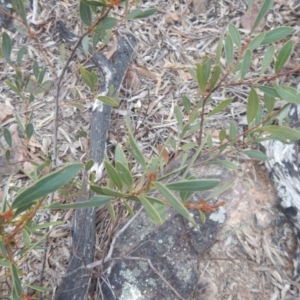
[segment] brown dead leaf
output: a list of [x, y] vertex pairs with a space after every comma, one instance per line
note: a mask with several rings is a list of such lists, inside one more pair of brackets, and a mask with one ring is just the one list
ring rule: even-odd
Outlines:
[[157, 78], [158, 76], [145, 67], [134, 67], [134, 69], [138, 74], [143, 76], [146, 77], [151, 78], [149, 79], [157, 80]]
[[169, 159], [169, 154], [164, 145], [160, 144], [158, 144], [157, 147], [157, 149], [162, 158], [166, 165], [168, 163]]
[[141, 82], [136, 72], [133, 68], [129, 68], [124, 79], [123, 84], [124, 84], [126, 88], [136, 90], [140, 89], [141, 85]]
[[170, 24], [174, 22], [178, 22], [179, 20], [178, 14], [174, 12], [167, 12], [165, 16], [165, 20], [167, 24]]
[[[253, 26], [254, 23], [260, 10], [260, 4], [259, 4], [256, 2], [255, 4], [254, 2], [250, 10], [247, 11], [241, 18], [240, 22], [242, 27], [250, 31]], [[255, 31], [262, 31], [265, 26], [265, 19], [262, 19], [258, 26], [256, 27]]]

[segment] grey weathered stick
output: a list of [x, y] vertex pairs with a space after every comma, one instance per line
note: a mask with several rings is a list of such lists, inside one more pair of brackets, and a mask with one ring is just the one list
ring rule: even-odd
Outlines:
[[[265, 152], [269, 159], [265, 164], [269, 172], [271, 178], [274, 183], [275, 188], [280, 199], [280, 205], [283, 207], [286, 217], [293, 223], [298, 245], [293, 258], [294, 268], [294, 278], [298, 279], [300, 275], [300, 170], [298, 166], [298, 144], [297, 142], [290, 144], [285, 144], [279, 141], [273, 140], [262, 142], [261, 144], [265, 148]], [[291, 127], [298, 127], [300, 118], [300, 106], [292, 104], [289, 113]]]
[[[80, 209], [75, 212], [72, 231], [73, 245], [73, 249], [68, 268], [67, 273], [63, 278], [57, 290], [55, 297], [56, 300], [69, 299], [85, 299], [90, 278], [90, 274], [87, 269], [81, 267], [93, 262], [94, 256], [95, 232], [95, 209]], [[107, 95], [109, 87], [113, 85], [115, 93], [119, 91], [123, 80], [126, 74], [136, 42], [132, 34], [122, 38], [118, 37], [118, 51], [110, 63], [100, 52], [93, 55], [92, 60], [97, 67], [100, 68], [104, 78], [99, 95]], [[94, 160], [96, 167], [96, 173], [100, 173], [106, 147], [106, 142], [109, 125], [111, 109], [108, 105], [99, 105], [93, 110], [92, 115], [90, 138], [89, 158]], [[58, 22], [58, 30], [65, 41], [71, 44], [75, 44], [78, 38], [66, 28], [62, 22]], [[86, 196], [78, 197], [75, 201], [85, 201], [91, 197], [91, 193], [87, 191], [87, 183], [84, 184]]]

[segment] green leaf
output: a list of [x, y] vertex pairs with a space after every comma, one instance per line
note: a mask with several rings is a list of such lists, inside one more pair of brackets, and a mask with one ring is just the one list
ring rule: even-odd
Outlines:
[[95, 87], [91, 73], [86, 70], [83, 66], [79, 64], [79, 68], [81, 76], [84, 81], [89, 87], [92, 93], [93, 91], [94, 93], [94, 89]]
[[229, 24], [228, 29], [230, 35], [234, 44], [239, 48], [240, 48], [241, 44], [241, 39], [240, 34], [238, 30], [233, 24]]
[[221, 36], [218, 43], [216, 53], [216, 61], [215, 63], [216, 65], [220, 65], [220, 61], [222, 53], [223, 44], [223, 40], [224, 38], [225, 37]]
[[275, 99], [275, 98], [266, 94], [264, 94], [263, 101], [266, 107], [269, 114], [272, 113], [275, 105], [276, 100]]
[[271, 45], [267, 50], [263, 58], [262, 62], [261, 73], [260, 73], [261, 75], [265, 73], [266, 69], [267, 70], [271, 63], [272, 62], [275, 49], [275, 46], [273, 45]]
[[143, 206], [144, 206], [145, 210], [150, 218], [154, 223], [159, 225], [163, 224], [163, 221], [159, 214], [154, 207], [148, 200], [146, 197], [140, 196], [139, 199]]
[[34, 128], [32, 124], [33, 123], [29, 123], [26, 125], [26, 129], [25, 130], [27, 138], [30, 139], [32, 136], [34, 132]]
[[255, 89], [251, 88], [247, 103], [247, 118], [248, 126], [249, 126], [256, 116], [259, 108], [259, 99], [257, 93]]
[[11, 152], [8, 148], [5, 152], [5, 158], [8, 163], [10, 161], [11, 153]]
[[231, 162], [227, 160], [215, 160], [214, 163], [219, 164], [229, 169], [236, 170], [238, 169], [238, 166]]
[[281, 97], [278, 93], [275, 88], [267, 86], [262, 86], [258, 85], [257, 88], [259, 89], [265, 94], [272, 97], [277, 98], [281, 98]]
[[118, 107], [119, 105], [119, 103], [114, 99], [110, 97], [106, 96], [99, 96], [95, 98], [97, 98], [97, 99], [106, 104], [112, 107]]
[[135, 140], [131, 131], [130, 123], [130, 119], [126, 117], [125, 121], [128, 129], [128, 137], [130, 146], [132, 150], [132, 154], [137, 161], [143, 168], [145, 171], [147, 167], [147, 165], [144, 157]]
[[282, 27], [276, 28], [267, 32], [264, 39], [261, 44], [262, 45], [270, 44], [282, 39], [286, 37], [294, 30], [293, 27], [284, 26]]
[[3, 81], [7, 84], [5, 85], [8, 85], [11, 90], [15, 92], [18, 96], [22, 97], [21, 91], [18, 87], [13, 84], [8, 80]]
[[85, 36], [82, 40], [81, 44], [82, 44], [83, 51], [87, 58], [89, 55], [89, 41], [88, 36]]
[[39, 73], [39, 67], [37, 61], [34, 61], [33, 66], [33, 73], [36, 79], [38, 79]]
[[110, 200], [107, 205], [110, 216], [110, 217], [114, 223], [116, 221], [116, 217], [114, 208]]
[[51, 292], [52, 290], [52, 288], [48, 288], [34, 285], [30, 285], [30, 284], [23, 283], [25, 286], [30, 288], [31, 289], [41, 292], [45, 293], [47, 292]]
[[264, 161], [268, 160], [268, 157], [262, 152], [258, 150], [243, 150], [242, 152], [251, 158], [252, 158]]
[[109, 177], [117, 188], [121, 191], [123, 187], [122, 182], [118, 173], [112, 165], [106, 160], [105, 159], [104, 163], [106, 170], [109, 176]]
[[107, 17], [104, 19], [97, 25], [96, 30], [97, 31], [103, 31], [103, 32], [109, 29], [111, 29], [115, 27], [118, 23], [118, 19], [111, 17]]
[[30, 247], [31, 243], [31, 241], [29, 233], [24, 229], [23, 228], [22, 232], [24, 244], [28, 247]]
[[277, 92], [283, 100], [287, 101], [289, 103], [300, 104], [300, 91], [294, 88], [275, 84], [275, 88]]
[[120, 178], [125, 185], [126, 185], [129, 190], [131, 190], [134, 182], [131, 174], [127, 167], [123, 164], [118, 161], [116, 161], [115, 165], [120, 177]]
[[102, 194], [109, 196], [122, 198], [126, 196], [125, 194], [121, 193], [105, 187], [103, 187], [101, 188]]
[[91, 199], [87, 201], [81, 202], [71, 203], [69, 204], [53, 203], [49, 206], [47, 207], [50, 209], [79, 209], [95, 207], [101, 206], [108, 203], [110, 200], [111, 202], [111, 197], [107, 196], [102, 196], [96, 195]]
[[19, 277], [18, 270], [14, 263], [12, 263], [10, 264], [10, 268], [12, 283], [12, 288], [15, 293], [19, 298], [20, 299], [23, 292], [20, 278]]
[[251, 32], [252, 34], [262, 19], [269, 11], [273, 5], [274, 0], [265, 0], [257, 16], [253, 26], [251, 30]]
[[240, 77], [242, 81], [249, 70], [251, 63], [251, 51], [248, 49], [247, 49], [244, 55], [241, 67], [240, 76]]
[[249, 50], [252, 51], [256, 49], [261, 44], [265, 37], [265, 33], [261, 33], [255, 37], [250, 43], [248, 47]]
[[0, 266], [2, 266], [6, 268], [8, 268], [10, 265], [11, 264], [7, 261], [0, 259]]
[[24, 55], [27, 50], [27, 47], [23, 46], [22, 46], [18, 52], [17, 57], [17, 62], [19, 66], [21, 65], [23, 58]]
[[3, 128], [3, 135], [7, 144], [8, 144], [11, 149], [12, 147], [12, 139], [10, 131], [6, 128]]
[[207, 196], [204, 198], [207, 200], [214, 198], [218, 196], [223, 193], [233, 185], [235, 181], [234, 180], [229, 182], [228, 182], [216, 189], [211, 193]]
[[158, 182], [154, 182], [154, 186], [169, 202], [175, 210], [188, 220], [196, 227], [197, 225], [193, 218], [191, 216], [187, 209], [184, 206], [181, 201], [178, 200], [175, 196], [167, 187], [162, 184]]
[[215, 65], [213, 73], [211, 79], [210, 78], [209, 89], [212, 90], [214, 88], [219, 78], [221, 73], [221, 69], [220, 65]]
[[228, 99], [227, 99], [218, 104], [211, 112], [209, 112], [208, 116], [211, 116], [221, 111], [226, 108], [226, 107], [232, 103], [233, 99], [234, 98], [230, 98]]
[[171, 190], [175, 190], [181, 192], [193, 192], [206, 190], [211, 189], [218, 185], [220, 181], [217, 179], [191, 179], [193, 180], [188, 180], [175, 182], [167, 184], [166, 185], [167, 188]]
[[154, 14], [157, 10], [156, 8], [151, 8], [153, 9], [145, 10], [146, 11], [139, 9], [135, 9], [130, 12], [126, 17], [126, 20], [130, 20], [140, 18], [145, 18]]
[[197, 82], [199, 86], [201, 92], [204, 92], [205, 90], [205, 84], [206, 86], [205, 78], [203, 74], [203, 65], [199, 63], [198, 62], [196, 71], [197, 73]]
[[231, 121], [230, 120], [229, 135], [229, 139], [234, 139], [237, 135], [238, 132], [237, 129], [235, 122]]
[[42, 93], [48, 90], [49, 90], [53, 83], [51, 80], [46, 80], [48, 81], [43, 82], [41, 85], [36, 91], [37, 94]]
[[87, 0], [83, 0], [84, 2], [90, 6], [99, 7], [107, 7], [106, 0], [91, 1]]
[[187, 143], [183, 145], [179, 148], [181, 148], [181, 150], [186, 151], [192, 149], [197, 146], [197, 143], [193, 142], [188, 142], [190, 143]]
[[153, 204], [158, 203], [156, 204], [165, 205], [165, 203], [161, 200], [157, 198], [150, 196], [146, 196], [147, 200], [148, 200]]
[[36, 200], [46, 196], [50, 193], [55, 191], [69, 182], [79, 171], [82, 167], [82, 163], [76, 163], [67, 166], [42, 178], [24, 190], [16, 196], [12, 204], [12, 209], [20, 209], [19, 213], [23, 212], [21, 208], [28, 205], [32, 205]]
[[31, 232], [41, 229], [49, 228], [53, 226], [57, 226], [62, 224], [65, 222], [61, 221], [55, 221], [51, 222], [47, 222], [42, 224], [36, 225], [33, 226], [29, 228]]
[[178, 123], [179, 130], [180, 129], [182, 129], [183, 125], [183, 121], [184, 117], [179, 107], [176, 105], [174, 109], [175, 116]]
[[219, 132], [219, 136], [220, 144], [222, 144], [226, 137], [226, 131], [227, 130], [223, 129]]
[[275, 65], [275, 72], [278, 73], [280, 72], [283, 67], [287, 62], [289, 59], [293, 49], [294, 42], [291, 40], [289, 40], [289, 41], [285, 43], [279, 52]]
[[232, 63], [234, 51], [233, 46], [232, 38], [229, 36], [231, 35], [227, 35], [225, 39], [225, 57], [227, 65], [230, 65]]
[[79, 7], [80, 17], [82, 21], [85, 25], [90, 26], [92, 25], [92, 19], [91, 10], [90, 6], [86, 3], [86, 1], [81, 0], [80, 3]]
[[20, 15], [23, 22], [26, 27], [28, 28], [27, 20], [26, 16], [26, 12], [24, 4], [24, 1], [22, 0], [13, 0], [12, 3], [13, 9], [18, 13], [16, 14]]
[[90, 170], [93, 166], [94, 164], [94, 160], [91, 159], [87, 161], [85, 165], [85, 170], [86, 172]]
[[119, 162], [124, 165], [124, 168], [125, 166], [128, 170], [128, 162], [125, 155], [123, 150], [121, 144], [117, 144], [115, 150], [115, 160]]
[[255, 131], [263, 131], [271, 134], [274, 136], [284, 140], [299, 140], [300, 138], [300, 132], [294, 129], [288, 127], [280, 126], [266, 126], [258, 129]]
[[122, 201], [124, 204], [126, 209], [130, 215], [130, 216], [134, 216], [134, 213], [131, 207], [124, 198]]
[[188, 97], [187, 96], [183, 96], [183, 99], [182, 99], [185, 111], [188, 113], [190, 112], [191, 107], [191, 103]]
[[209, 76], [210, 78], [211, 68], [211, 61], [210, 59], [206, 57], [202, 65], [203, 65], [203, 79], [205, 83], [205, 88], [207, 83]]

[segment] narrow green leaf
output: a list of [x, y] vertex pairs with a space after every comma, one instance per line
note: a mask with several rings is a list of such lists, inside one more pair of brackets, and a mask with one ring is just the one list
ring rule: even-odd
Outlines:
[[85, 55], [87, 58], [89, 55], [89, 41], [88, 36], [85, 36], [82, 40], [81, 45], [82, 43], [82, 48]]
[[116, 217], [114, 208], [111, 202], [111, 201], [107, 203], [108, 210], [111, 218], [114, 223], [116, 221]]
[[145, 170], [147, 167], [147, 165], [144, 157], [135, 140], [131, 131], [130, 123], [130, 119], [126, 117], [125, 121], [128, 129], [128, 135], [129, 143], [130, 145], [132, 150], [132, 154], [137, 161], [143, 168]]
[[112, 107], [118, 107], [119, 105], [119, 103], [113, 98], [105, 96], [100, 96], [96, 97], [97, 99], [106, 104]]
[[52, 222], [48, 222], [30, 227], [29, 229], [31, 232], [36, 231], [42, 229], [49, 228], [53, 226], [57, 226], [62, 224], [65, 222], [61, 221], [54, 221]]
[[2, 266], [6, 268], [8, 268], [10, 265], [11, 264], [7, 261], [0, 259], [0, 266]]
[[121, 144], [117, 144], [115, 150], [115, 161], [118, 161], [119, 162], [128, 169], [128, 162], [125, 155], [123, 150]]
[[282, 27], [276, 28], [267, 32], [264, 39], [261, 44], [262, 45], [270, 44], [280, 40], [286, 37], [294, 30], [293, 27], [284, 26]]
[[269, 114], [272, 113], [275, 105], [276, 100], [275, 99], [275, 98], [266, 94], [264, 94], [263, 101], [266, 107]]
[[84, 2], [90, 6], [99, 7], [107, 7], [106, 0], [97, 0], [99, 1], [95, 0], [96, 1], [90, 0], [92, 1], [87, 0], [83, 0]]
[[157, 10], [156, 8], [152, 8], [144, 11], [140, 9], [134, 9], [126, 16], [126, 20], [130, 20], [140, 18], [145, 18], [154, 14]]
[[52, 290], [52, 288], [48, 288], [34, 285], [30, 285], [30, 284], [23, 283], [25, 286], [31, 289], [35, 290], [39, 292], [44, 292], [42, 293], [51, 292]]
[[123, 187], [122, 182], [118, 173], [112, 165], [106, 160], [105, 159], [104, 163], [106, 170], [109, 176], [109, 177], [117, 188], [121, 191]]
[[86, 172], [90, 170], [93, 166], [94, 164], [94, 160], [91, 159], [87, 161], [85, 165], [85, 170]]
[[234, 180], [229, 182], [228, 182], [216, 189], [211, 193], [207, 196], [204, 198], [207, 200], [209, 200], [216, 197], [220, 195], [230, 188], [234, 183], [235, 182]]
[[191, 103], [188, 97], [187, 96], [183, 96], [183, 99], [182, 99], [185, 111], [188, 113], [190, 112], [191, 107]]
[[216, 53], [216, 60], [215, 64], [218, 65], [220, 65], [220, 61], [222, 53], [223, 45], [223, 41], [224, 37], [222, 36], [221, 36], [218, 43]]
[[131, 190], [133, 186], [133, 178], [128, 168], [118, 161], [116, 161], [115, 165], [120, 177], [120, 178], [125, 185], [126, 185], [129, 190]]
[[183, 125], [183, 121], [184, 117], [179, 107], [176, 105], [174, 109], [175, 116], [178, 123], [179, 130], [180, 129], [182, 129]]
[[115, 191], [109, 188], [103, 187], [102, 186], [101, 190], [103, 194], [109, 196], [113, 197], [117, 197], [122, 198], [126, 196], [126, 195], [120, 192]]
[[81, 0], [80, 3], [79, 7], [80, 17], [82, 21], [85, 25], [90, 26], [92, 25], [92, 20], [91, 9], [90, 7], [85, 1]]
[[31, 239], [29, 233], [24, 229], [23, 228], [22, 232], [24, 244], [28, 247], [30, 247], [31, 243]]
[[268, 157], [262, 152], [258, 150], [243, 150], [242, 152], [251, 158], [252, 158], [264, 161], [268, 160]]
[[5, 152], [5, 158], [8, 163], [10, 161], [11, 153], [11, 152], [8, 148]]
[[280, 85], [276, 84], [275, 87], [276, 91], [280, 96], [282, 99], [289, 103], [300, 104], [300, 91], [294, 88]]
[[248, 48], [251, 52], [257, 48], [259, 46], [260, 46], [265, 37], [265, 33], [261, 33], [255, 37], [250, 43], [248, 47]]
[[238, 132], [237, 129], [235, 122], [231, 121], [230, 120], [229, 135], [229, 139], [234, 139], [237, 135]]
[[269, 11], [273, 5], [274, 0], [265, 0], [257, 16], [253, 26], [251, 30], [251, 32], [252, 34], [262, 19]]
[[205, 86], [206, 84], [205, 79], [203, 73], [203, 65], [199, 63], [197, 65], [197, 71], [196, 69], [197, 75], [197, 82], [201, 92], [204, 92], [205, 90]]
[[259, 108], [259, 99], [257, 93], [255, 89], [251, 88], [247, 103], [247, 118], [248, 126], [249, 126], [256, 116]]
[[271, 45], [267, 50], [263, 58], [262, 62], [261, 73], [260, 73], [261, 75], [264, 74], [270, 65], [273, 59], [274, 52], [275, 50], [275, 46], [273, 45]]
[[3, 128], [3, 135], [5, 139], [6, 142], [11, 149], [12, 147], [12, 138], [10, 132], [7, 128]]
[[275, 72], [278, 73], [280, 72], [283, 67], [287, 62], [289, 59], [293, 49], [294, 42], [291, 40], [289, 40], [289, 41], [285, 43], [279, 52], [275, 65]]
[[61, 187], [69, 182], [79, 171], [82, 167], [82, 163], [74, 163], [76, 164], [71, 164], [65, 167], [42, 178], [24, 190], [16, 196], [12, 204], [12, 209], [16, 210], [15, 209], [23, 207], [23, 206], [32, 204], [38, 199], [44, 197], [50, 193], [55, 191]]
[[34, 61], [33, 66], [33, 73], [36, 79], [38, 79], [39, 73], [39, 67], [37, 61]]
[[169, 202], [175, 210], [188, 220], [196, 227], [197, 225], [193, 218], [191, 216], [187, 209], [184, 206], [181, 201], [177, 199], [173, 193], [165, 186], [162, 184], [158, 182], [154, 182], [154, 186]]
[[234, 44], [239, 48], [240, 48], [241, 44], [241, 39], [240, 34], [238, 30], [233, 24], [229, 24], [228, 29], [230, 35]]
[[264, 126], [266, 127], [262, 127], [255, 131], [263, 131], [271, 134], [277, 137], [286, 141], [287, 140], [300, 140], [300, 132], [294, 129], [288, 127], [280, 126]]
[[25, 130], [27, 138], [30, 139], [32, 136], [34, 132], [34, 128], [32, 124], [33, 123], [29, 123], [26, 125], [26, 129]]
[[22, 46], [18, 52], [17, 57], [17, 62], [19, 66], [21, 65], [23, 58], [24, 55], [27, 50], [27, 47], [23, 46]]
[[211, 79], [210, 78], [209, 89], [212, 90], [214, 88], [219, 78], [221, 73], [221, 69], [220, 65], [215, 65], [213, 73]]
[[132, 218], [133, 215], [134, 217], [134, 212], [131, 207], [124, 198], [122, 201], [124, 204], [126, 209]]
[[211, 189], [218, 185], [220, 181], [217, 179], [192, 179], [190, 180], [180, 181], [167, 184], [166, 185], [167, 188], [171, 190], [175, 190], [181, 192], [193, 192], [206, 190]]
[[14, 9], [17, 13], [19, 15], [20, 15], [23, 22], [26, 27], [28, 27], [27, 19], [26, 16], [26, 12], [24, 4], [24, 1], [22, 0], [13, 0], [12, 3], [12, 5]]
[[227, 160], [215, 160], [215, 162], [213, 163], [219, 164], [229, 169], [236, 170], [238, 169], [238, 166], [231, 162]]
[[209, 112], [208, 116], [211, 116], [223, 110], [229, 105], [232, 103], [233, 99], [234, 98], [231, 98], [227, 99], [218, 104], [211, 112]]
[[14, 92], [19, 96], [22, 97], [21, 90], [16, 86], [8, 80], [6, 80], [4, 81], [7, 86]]
[[232, 37], [231, 39], [230, 35], [227, 35], [225, 39], [225, 56], [226, 62], [228, 66], [232, 63], [234, 51], [233, 46]]
[[275, 88], [267, 86], [263, 86], [259, 85], [256, 87], [263, 92], [265, 94], [272, 97], [277, 98], [281, 98], [281, 97], [278, 93]]
[[210, 78], [211, 68], [211, 61], [210, 59], [206, 57], [202, 65], [203, 65], [203, 79], [205, 83], [205, 88], [207, 83], [209, 76]]
[[52, 80], [48, 80], [44, 82], [41, 85], [36, 91], [37, 94], [47, 92], [45, 91], [49, 90], [53, 83]]
[[188, 142], [190, 143], [187, 143], [183, 145], [179, 148], [181, 148], [181, 150], [186, 151], [192, 149], [197, 146], [197, 143], [193, 142]]
[[84, 81], [89, 87], [92, 92], [94, 92], [94, 91], [95, 86], [94, 85], [92, 76], [83, 66], [79, 64], [79, 68], [81, 76]]
[[[163, 222], [167, 219], [166, 205], [165, 204], [155, 203], [157, 202], [153, 203], [153, 207], [159, 215]], [[146, 198], [147, 200], [147, 197]]]
[[251, 63], [251, 53], [250, 49], [247, 49], [244, 55], [241, 67], [240, 76], [240, 77], [242, 81], [249, 70]]
[[12, 66], [12, 62], [10, 57], [11, 55], [12, 47], [12, 43], [9, 35], [4, 31], [2, 35], [2, 53], [7, 63]]
[[226, 131], [227, 130], [223, 129], [219, 132], [219, 136], [220, 144], [222, 144], [226, 137]]
[[16, 294], [16, 295], [20, 297], [19, 299], [21, 299], [21, 296], [23, 292], [20, 278], [19, 277], [18, 270], [14, 263], [11, 263], [10, 265], [11, 275], [12, 283], [12, 287]]
[[159, 214], [155, 209], [153, 205], [150, 203], [146, 197], [140, 196], [139, 198], [141, 202], [145, 209], [145, 210], [150, 218], [154, 223], [159, 225], [163, 224], [163, 221]]
[[88, 201], [72, 203], [69, 204], [53, 203], [49, 206], [47, 206], [47, 208], [52, 209], [78, 209], [96, 207], [101, 206], [108, 203], [110, 200], [111, 202], [111, 197], [107, 196], [101, 196], [97, 195]]

